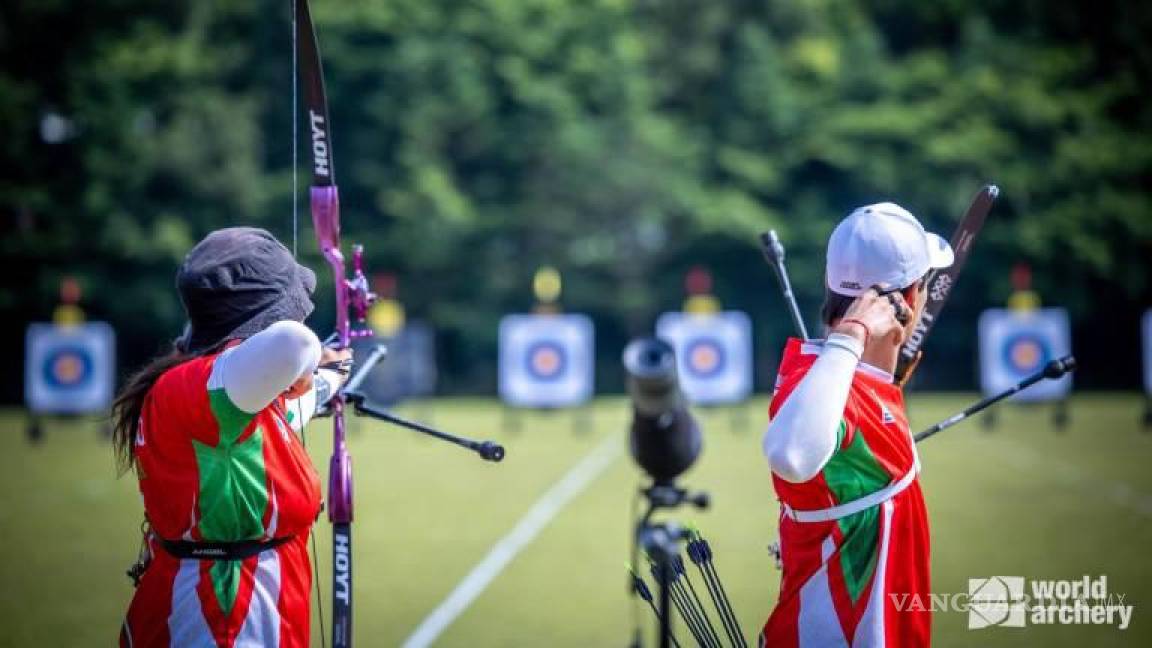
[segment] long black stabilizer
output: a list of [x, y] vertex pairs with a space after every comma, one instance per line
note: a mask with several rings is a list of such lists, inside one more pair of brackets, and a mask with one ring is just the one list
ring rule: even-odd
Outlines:
[[1070, 355], [1059, 359], [1050, 361], [1044, 369], [1016, 384], [1004, 391], [981, 400], [958, 413], [936, 424], [914, 436], [914, 441], [919, 442], [934, 435], [939, 432], [956, 424], [996, 403], [1021, 391], [1042, 380], [1049, 379], [1059, 379], [1064, 375], [1076, 369], [1076, 359]]
[[774, 229], [760, 235], [760, 242], [761, 250], [766, 260], [774, 270], [795, 328], [797, 333], [802, 340], [808, 340], [809, 336], [794, 293], [791, 284], [785, 263], [785, 249]]

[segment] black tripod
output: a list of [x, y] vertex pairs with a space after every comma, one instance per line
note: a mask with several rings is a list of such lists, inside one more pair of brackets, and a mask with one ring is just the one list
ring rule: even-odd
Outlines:
[[[655, 612], [658, 620], [659, 646], [663, 648], [678, 646], [672, 632], [671, 609], [673, 598], [673, 583], [678, 580], [678, 566], [682, 572], [682, 563], [680, 559], [680, 542], [689, 539], [688, 531], [674, 522], [653, 522], [652, 517], [659, 509], [674, 509], [686, 503], [703, 510], [709, 505], [709, 495], [703, 492], [692, 493], [669, 482], [656, 482], [641, 491], [650, 506], [637, 524], [634, 542], [653, 562], [658, 591]], [[685, 614], [682, 606], [681, 612], [691, 625], [693, 613]], [[642, 581], [633, 567], [633, 579]], [[634, 591], [643, 597], [643, 592], [634, 586]], [[651, 594], [644, 598], [652, 605]], [[693, 635], [697, 634], [697, 628], [693, 626]], [[633, 554], [633, 566], [635, 563], [635, 548]]]

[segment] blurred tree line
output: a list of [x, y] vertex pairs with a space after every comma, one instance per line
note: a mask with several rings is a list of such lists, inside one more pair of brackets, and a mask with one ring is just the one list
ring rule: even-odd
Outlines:
[[[1043, 302], [1072, 310], [1082, 386], [1135, 389], [1139, 381], [1138, 316], [1152, 301], [1152, 139], [1146, 89], [1152, 85], [1152, 5], [1106, 0], [709, 0], [313, 0], [334, 126], [335, 169], [342, 194], [344, 239], [365, 244], [369, 268], [397, 272], [408, 313], [436, 326], [445, 391], [494, 392], [497, 320], [503, 313], [531, 308], [530, 276], [539, 264], [555, 264], [565, 275], [564, 307], [589, 313], [597, 322], [599, 387], [619, 388], [618, 353], [629, 336], [651, 330], [656, 313], [681, 306], [683, 273], [694, 263], [711, 267], [722, 304], [753, 314], [761, 385], [768, 385], [779, 346], [791, 329], [777, 290], [754, 242], [757, 232], [775, 227], [785, 241], [800, 301], [813, 326], [821, 297], [824, 241], [837, 220], [858, 204], [894, 199], [947, 237], [980, 184], [998, 182], [1003, 193], [932, 342], [918, 380], [923, 388], [970, 388], [976, 375], [976, 316], [985, 307], [1004, 305], [1013, 263], [1029, 262]], [[220, 0], [191, 2], [10, 0], [0, 7], [0, 118], [7, 132], [0, 146], [0, 250], [5, 261], [0, 293], [4, 349], [18, 358], [27, 321], [49, 319], [62, 275], [82, 277], [88, 314], [116, 325], [124, 371], [136, 366], [178, 334], [184, 318], [172, 284], [175, 268], [191, 245], [212, 228], [241, 224], [265, 226], [293, 247], [293, 209], [298, 209], [298, 255], [322, 275], [315, 328], [326, 331], [332, 318], [330, 281], [318, 259], [308, 211], [304, 165], [294, 194], [290, 0]], [[15, 370], [3, 377], [3, 399], [18, 400], [22, 377]]]

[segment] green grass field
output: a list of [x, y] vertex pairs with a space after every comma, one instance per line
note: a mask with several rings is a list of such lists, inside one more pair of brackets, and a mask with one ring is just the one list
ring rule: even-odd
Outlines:
[[[971, 420], [926, 442], [921, 449], [933, 537], [933, 591], [966, 594], [969, 578], [1002, 575], [1054, 579], [1107, 575], [1110, 589], [1136, 606], [1131, 628], [1068, 626], [968, 630], [963, 612], [936, 614], [934, 632], [936, 646], [1152, 646], [1152, 563], [1147, 556], [1152, 543], [1152, 436], [1139, 429], [1140, 401], [1135, 395], [1076, 397], [1067, 431], [1052, 430], [1047, 409], [1001, 406], [998, 429], [989, 433]], [[357, 498], [354, 530], [356, 638], [361, 646], [397, 646], [549, 488], [608, 435], [624, 447], [625, 401], [605, 398], [594, 405], [592, 432], [574, 434], [571, 414], [527, 414], [519, 434], [502, 433], [502, 411], [491, 401], [447, 399], [401, 410], [461, 434], [500, 439], [509, 451], [504, 464], [488, 464], [465, 452], [402, 430], [359, 420], [351, 430]], [[112, 644], [132, 590], [123, 572], [135, 555], [142, 509], [133, 479], [115, 479], [109, 448], [91, 422], [50, 422], [44, 443], [33, 447], [24, 440], [22, 414], [12, 410], [0, 416], [0, 530], [5, 554], [0, 563], [0, 646], [92, 646]], [[629, 501], [641, 477], [623, 450], [606, 471], [568, 505], [441, 636], [437, 646], [625, 646], [630, 637], [630, 612], [623, 568], [628, 553]], [[707, 512], [680, 511], [678, 519], [697, 523], [712, 540], [719, 569], [747, 635], [755, 635], [775, 600], [779, 578], [766, 547], [774, 539], [777, 508], [758, 440], [766, 419], [764, 400], [748, 405], [743, 428], [733, 431], [730, 411], [698, 412], [706, 434], [705, 454], [682, 483], [712, 492], [713, 506]], [[913, 396], [910, 405], [917, 430], [967, 405], [968, 396]], [[327, 421], [310, 427], [310, 449], [324, 473], [331, 441]], [[328, 525], [317, 525], [326, 609], [328, 613]]]

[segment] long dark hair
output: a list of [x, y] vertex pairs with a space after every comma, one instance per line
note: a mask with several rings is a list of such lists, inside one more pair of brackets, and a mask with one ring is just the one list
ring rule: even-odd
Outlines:
[[190, 353], [181, 349], [179, 343], [174, 343], [166, 354], [156, 357], [129, 378], [114, 400], [112, 407], [112, 441], [118, 474], [122, 475], [137, 468], [136, 459], [133, 449], [146, 396], [162, 375], [169, 370], [194, 358], [215, 353], [227, 344], [230, 340], [224, 340], [209, 348]]
[[114, 400], [112, 408], [112, 440], [118, 473], [121, 475], [137, 467], [133, 448], [146, 396], [158, 379], [170, 369], [194, 357], [174, 346], [169, 352], [152, 360], [129, 378]]

